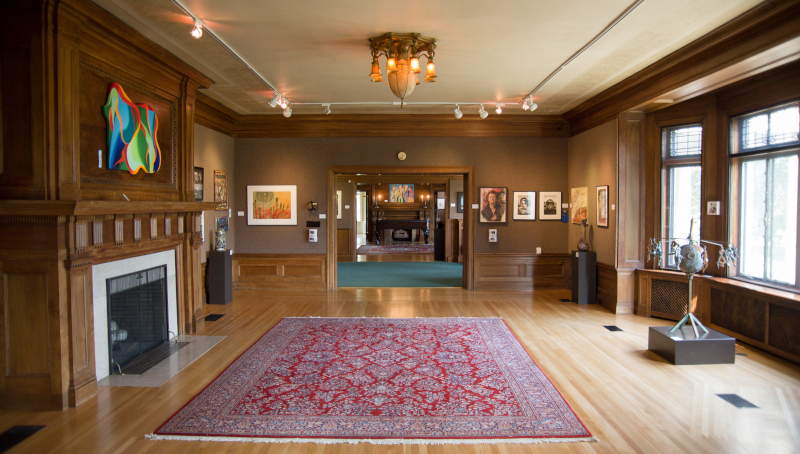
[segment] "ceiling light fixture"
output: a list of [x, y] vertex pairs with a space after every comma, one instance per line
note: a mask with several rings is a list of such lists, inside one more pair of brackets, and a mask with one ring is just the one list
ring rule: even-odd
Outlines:
[[290, 106], [287, 106], [283, 112], [283, 116], [287, 118], [291, 117], [292, 114], [292, 110]]
[[433, 59], [435, 52], [435, 38], [426, 37], [418, 33], [395, 33], [389, 32], [377, 37], [369, 38], [372, 55], [372, 66], [370, 77], [373, 82], [383, 82], [378, 61], [379, 56], [385, 56], [387, 60], [387, 72], [388, 84], [391, 90], [401, 101], [401, 109], [404, 98], [410, 95], [419, 83], [417, 74], [421, 73], [419, 62], [419, 56], [424, 56], [428, 59], [425, 82], [435, 82], [436, 75]]
[[275, 108], [278, 103], [280, 99], [280, 97], [277, 92], [278, 91], [273, 91], [273, 95], [271, 100], [268, 102], [271, 107], [274, 108]]
[[496, 108], [495, 110], [498, 115], [500, 115], [502, 112], [502, 106], [504, 106], [504, 104], [496, 104]]
[[538, 108], [538, 104], [531, 102], [530, 107], [530, 111], [532, 112]]
[[199, 39], [203, 34], [203, 24], [200, 20], [195, 18], [194, 20], [194, 24], [193, 28], [190, 33], [193, 38]]
[[479, 111], [479, 115], [481, 119], [485, 119], [488, 115], [488, 112], [485, 111], [483, 104], [481, 104]]
[[460, 119], [463, 115], [463, 113], [461, 112], [459, 107], [457, 103], [456, 106], [454, 110], [454, 114], [456, 119]]

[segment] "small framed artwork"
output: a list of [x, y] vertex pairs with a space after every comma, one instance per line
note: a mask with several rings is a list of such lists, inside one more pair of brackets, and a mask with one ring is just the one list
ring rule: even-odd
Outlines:
[[342, 192], [341, 190], [337, 190], [337, 219], [342, 219]]
[[601, 227], [608, 228], [609, 218], [609, 188], [606, 184], [605, 186], [597, 186], [597, 197], [596, 204], [597, 213], [596, 226]]
[[218, 171], [214, 170], [214, 202], [218, 203], [217, 210], [228, 210], [227, 172], [223, 171]]
[[507, 206], [507, 188], [486, 187], [479, 189], [480, 199], [480, 209], [479, 222], [484, 223], [505, 223], [507, 220], [506, 214]]
[[297, 204], [296, 185], [269, 185], [253, 186], [247, 185], [247, 192], [248, 214], [248, 225], [297, 225]]
[[719, 215], [720, 211], [719, 207], [720, 203], [719, 201], [710, 201], [708, 202], [707, 203], [707, 214], [710, 215]]
[[571, 193], [571, 200], [570, 202], [572, 206], [571, 221], [574, 224], [580, 224], [582, 220], [587, 220], [588, 216], [588, 207], [587, 203], [588, 189], [586, 186], [581, 188], [572, 188]]
[[562, 192], [551, 192], [539, 191], [539, 220], [561, 220], [561, 215], [560, 211], [562, 196]]
[[219, 217], [217, 218], [216, 219], [216, 230], [222, 230], [227, 231], [228, 229], [228, 217]]
[[536, 220], [536, 192], [532, 191], [522, 192], [515, 191], [513, 194], [513, 205], [512, 207], [514, 220]]
[[456, 212], [459, 213], [463, 213], [464, 205], [464, 197], [463, 192], [457, 192], [456, 203]]
[[445, 209], [445, 199], [443, 198], [438, 198], [437, 201], [437, 209]]
[[193, 176], [193, 185], [195, 197], [195, 201], [203, 202], [204, 169], [200, 167], [194, 167]]

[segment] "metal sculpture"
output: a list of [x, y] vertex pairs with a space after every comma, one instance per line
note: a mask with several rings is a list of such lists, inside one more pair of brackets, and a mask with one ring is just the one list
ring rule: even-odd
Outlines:
[[[729, 244], [725, 246], [719, 243], [701, 239], [696, 241], [692, 235], [694, 219], [691, 220], [688, 239], [666, 238], [650, 238], [648, 244], [648, 253], [647, 262], [654, 258], [654, 262], [661, 268], [661, 259], [664, 254], [661, 244], [669, 242], [671, 247], [668, 255], [674, 256], [678, 268], [688, 275], [688, 298], [687, 313], [669, 332], [671, 333], [683, 327], [687, 322], [691, 322], [696, 337], [699, 337], [698, 326], [707, 334], [708, 330], [692, 313], [692, 284], [694, 274], [701, 273], [708, 267], [708, 256], [706, 247], [702, 243], [719, 246], [719, 257], [716, 264], [719, 269], [725, 266], [736, 266], [738, 259], [738, 254], [736, 246]], [[688, 241], [681, 245], [682, 241]]]

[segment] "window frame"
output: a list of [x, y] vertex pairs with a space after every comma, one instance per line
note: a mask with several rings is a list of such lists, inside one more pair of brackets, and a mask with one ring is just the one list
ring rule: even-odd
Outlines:
[[[778, 158], [782, 156], [797, 155], [800, 162], [800, 140], [792, 143], [773, 146], [755, 147], [745, 151], [735, 152], [741, 148], [741, 142], [744, 119], [795, 105], [800, 109], [800, 101], [794, 100], [751, 111], [729, 116], [729, 145], [728, 149], [729, 169], [729, 236], [728, 241], [733, 244], [741, 251], [742, 239], [740, 216], [741, 218], [742, 182], [742, 167], [744, 163], [760, 159]], [[795, 245], [796, 252], [795, 259], [795, 285], [745, 275], [740, 273], [741, 264], [731, 268], [730, 278], [743, 282], [795, 293], [800, 293], [800, 210], [797, 210]], [[800, 202], [800, 183], [798, 183], [797, 196]]]

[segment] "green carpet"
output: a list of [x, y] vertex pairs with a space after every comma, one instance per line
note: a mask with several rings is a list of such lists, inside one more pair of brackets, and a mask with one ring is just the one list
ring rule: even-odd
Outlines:
[[462, 287], [462, 264], [445, 262], [344, 262], [338, 264], [338, 287]]

